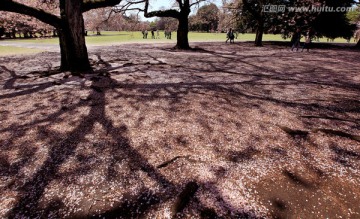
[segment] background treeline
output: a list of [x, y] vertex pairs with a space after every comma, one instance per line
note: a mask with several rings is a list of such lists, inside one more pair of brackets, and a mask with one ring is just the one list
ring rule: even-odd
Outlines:
[[[311, 29], [317, 37], [338, 38], [336, 37], [350, 38], [356, 35], [360, 17], [359, 10], [341, 13], [297, 13], [293, 12], [265, 13], [262, 12], [262, 7], [267, 4], [294, 6], [300, 7], [303, 6], [316, 5], [316, 1], [275, 0], [236, 0], [232, 1], [223, 1], [220, 7], [212, 3], [205, 4], [197, 8], [196, 13], [192, 13], [189, 17], [189, 31], [214, 32], [225, 32], [230, 27], [234, 28], [237, 32], [246, 33], [254, 33], [258, 32], [266, 33], [281, 34], [285, 37], [289, 37], [298, 28], [307, 29]], [[151, 22], [141, 20], [137, 14], [115, 13], [110, 7], [91, 10], [84, 13], [85, 29], [88, 31], [96, 31], [97, 34], [101, 34], [101, 31], [140, 31], [145, 29], [150, 30], [167, 30], [174, 31], [177, 29], [178, 21], [172, 18], [166, 17], [157, 18]], [[25, 38], [42, 37], [49, 37], [58, 35], [52, 26], [45, 24], [34, 18], [9, 12], [2, 12], [0, 15], [0, 37], [12, 38], [21, 37]], [[337, 7], [356, 7], [352, 0], [326, 0], [326, 5]], [[50, 4], [41, 4], [37, 1], [27, 0], [27, 3], [36, 7], [46, 7], [47, 11], [55, 9], [58, 5]]]

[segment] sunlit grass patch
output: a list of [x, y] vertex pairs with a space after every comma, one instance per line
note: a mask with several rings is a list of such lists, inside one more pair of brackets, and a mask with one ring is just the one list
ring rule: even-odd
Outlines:
[[11, 55], [17, 55], [26, 54], [37, 53], [42, 52], [42, 50], [36, 49], [27, 48], [11, 46], [1, 46], [0, 44], [0, 56]]
[[[117, 44], [132, 43], [176, 43], [177, 34], [176, 31], [172, 32], [172, 39], [170, 40], [165, 38], [164, 31], [159, 31], [159, 40], [157, 37], [157, 32], [155, 32], [155, 38], [157, 39], [152, 39], [151, 32], [152, 31], [148, 31], [147, 39], [143, 39], [141, 31], [102, 31], [100, 35], [96, 35], [96, 32], [90, 31], [86, 37], [86, 44], [89, 46], [108, 46]], [[226, 33], [211, 33], [193, 32], [189, 32], [189, 39], [190, 43], [195, 42], [225, 42], [226, 38]], [[0, 46], [2, 42], [19, 43], [19, 47], [21, 43], [32, 44], [40, 44], [59, 45], [59, 38], [39, 38], [37, 39], [22, 39], [8, 40], [0, 41]], [[255, 41], [255, 34], [249, 33], [244, 33], [246, 34], [239, 33], [235, 40], [236, 42], [251, 41]], [[264, 34], [263, 41], [290, 41], [290, 39], [285, 39], [280, 35], [268, 34]], [[347, 43], [346, 39], [338, 38], [332, 42], [326, 38], [321, 38], [312, 41], [315, 42], [328, 43]], [[6, 49], [1, 54], [14, 54], [10, 52], [11, 50]], [[24, 51], [34, 51], [31, 49], [24, 49]], [[354, 43], [353, 38], [349, 42]], [[22, 50], [18, 48], [13, 51]], [[304, 41], [304, 37], [300, 40]], [[5, 52], [9, 51], [9, 53]]]

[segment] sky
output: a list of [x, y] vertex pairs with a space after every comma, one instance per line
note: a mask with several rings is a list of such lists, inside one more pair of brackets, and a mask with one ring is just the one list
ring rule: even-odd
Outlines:
[[[175, 0], [150, 0], [150, 4], [149, 11], [155, 10], [159, 10], [162, 7], [166, 8], [164, 9], [169, 9], [174, 4]], [[208, 0], [201, 4], [202, 5], [212, 3], [216, 4], [219, 8], [222, 4], [222, 1], [220, 0]], [[153, 21], [157, 18], [144, 18], [143, 14], [141, 13], [140, 12], [139, 17], [144, 21]], [[196, 12], [196, 8], [194, 6], [192, 9], [192, 14], [195, 10]]]

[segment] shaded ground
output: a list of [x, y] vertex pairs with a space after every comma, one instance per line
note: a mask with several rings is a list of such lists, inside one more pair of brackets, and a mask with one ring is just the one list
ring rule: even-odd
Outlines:
[[59, 54], [49, 52], [31, 56], [0, 57], [0, 217], [20, 218], [25, 216], [50, 218], [77, 217], [134, 218], [144, 216], [148, 218], [194, 217], [199, 218], [360, 218], [360, 212], [360, 130], [360, 82], [358, 52], [338, 49], [318, 49], [308, 53], [290, 52], [288, 48], [277, 46], [255, 48], [245, 44], [226, 45], [219, 43], [196, 44], [203, 49], [196, 52], [172, 51], [169, 45], [130, 45], [92, 50], [90, 56], [96, 72], [81, 78], [54, 71], [59, 64]]

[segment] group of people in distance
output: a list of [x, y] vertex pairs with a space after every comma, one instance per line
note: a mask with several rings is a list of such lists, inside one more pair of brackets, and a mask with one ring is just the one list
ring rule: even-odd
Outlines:
[[[296, 51], [298, 51], [301, 46], [301, 30], [298, 28], [294, 34], [292, 35], [291, 44], [292, 46], [291, 51], [293, 51], [296, 47]], [[302, 47], [302, 52], [305, 48], [308, 52], [309, 51], [312, 37], [312, 32], [310, 28], [306, 33], [305, 37], [305, 41]], [[226, 44], [229, 40], [231, 42], [229, 43], [234, 43], [234, 39], [238, 37], [235, 36], [237, 35], [235, 31], [231, 28], [227, 31], [226, 35], [226, 39], [227, 38], [225, 42]]]
[[[160, 37], [159, 30], [153, 30], [149, 31], [151, 32], [151, 39], [160, 39]], [[165, 38], [167, 39], [171, 39], [171, 31], [165, 30], [164, 35], [165, 33]], [[143, 39], [147, 39], [148, 33], [148, 31], [146, 30], [142, 30]], [[155, 31], [156, 33], [156, 38], [155, 35]]]
[[[292, 46], [291, 51], [293, 51], [296, 47], [296, 51], [298, 51], [301, 46], [301, 36], [302, 38], [301, 30], [298, 28], [294, 33], [292, 36], [291, 43]], [[311, 42], [312, 34], [311, 28], [306, 32], [305, 39], [301, 52], [305, 49], [309, 52]], [[230, 27], [226, 34], [226, 38], [227, 38], [225, 42], [226, 44], [229, 40], [230, 42], [231, 43], [229, 44], [234, 43], [234, 39], [237, 38], [237, 33], [231, 28]], [[159, 32], [159, 30], [156, 30], [156, 38], [155, 35], [155, 30], [151, 30], [151, 38], [154, 39], [160, 39]], [[165, 37], [167, 39], [171, 39], [171, 31], [167, 30], [164, 31]], [[146, 30], [142, 30], [143, 39], [147, 39], [148, 31]]]

